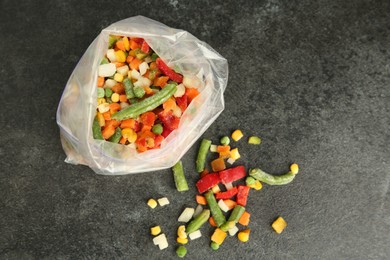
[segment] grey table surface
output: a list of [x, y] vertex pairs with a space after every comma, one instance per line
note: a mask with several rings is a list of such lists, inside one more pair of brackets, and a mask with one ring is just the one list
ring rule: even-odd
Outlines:
[[[87, 167], [66, 164], [56, 123], [56, 109], [66, 82], [84, 51], [103, 28], [118, 20], [137, 15], [144, 15], [172, 27], [186, 30], [215, 48], [229, 63], [229, 80], [225, 95], [226, 109], [202, 136], [217, 142], [219, 137], [239, 127], [247, 136], [252, 134], [262, 136], [261, 146], [249, 146], [244, 140], [235, 144], [240, 150], [242, 157], [238, 162], [248, 168], [257, 166], [276, 174], [286, 171], [290, 163], [298, 161], [301, 171], [292, 184], [282, 187], [264, 186], [262, 190], [249, 194], [248, 209], [251, 213], [251, 238], [245, 245], [234, 238], [228, 238], [220, 249], [214, 252], [209, 247], [211, 228], [203, 227], [203, 237], [188, 244], [187, 259], [390, 259], [389, 161], [390, 157], [389, 115], [390, 75], [390, 2], [386, 0], [354, 1], [182, 1], [17, 1], [1, 0], [0, 5], [1, 63], [0, 67], [1, 103], [0, 124], [0, 259], [175, 259], [177, 217], [184, 207], [195, 206], [195, 183], [198, 177], [194, 165], [199, 141], [182, 158], [190, 187], [190, 191], [181, 194], [176, 191], [170, 170], [120, 176], [99, 176]], [[149, 228], [158, 223], [169, 240], [170, 248], [160, 251], [153, 244]], [[275, 234], [269, 225], [279, 214], [287, 220], [289, 227], [280, 235]], [[152, 210], [146, 206], [147, 199], [167, 196], [172, 204]]]

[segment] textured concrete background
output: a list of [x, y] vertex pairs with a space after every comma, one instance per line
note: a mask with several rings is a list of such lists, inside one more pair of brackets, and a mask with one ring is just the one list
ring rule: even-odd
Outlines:
[[[209, 247], [210, 228], [202, 228], [203, 237], [187, 245], [189, 259], [347, 259], [388, 259], [390, 255], [389, 150], [390, 56], [390, 2], [386, 0], [358, 1], [255, 1], [138, 1], [17, 1], [1, 0], [0, 5], [0, 48], [1, 52], [0, 75], [1, 94], [0, 137], [0, 259], [175, 259], [175, 234], [178, 224], [175, 220], [184, 206], [194, 206], [196, 173], [194, 164], [198, 143], [182, 158], [191, 190], [180, 195], [175, 189], [170, 170], [117, 177], [99, 176], [86, 167], [66, 164], [55, 119], [56, 109], [63, 89], [73, 69], [88, 46], [103, 28], [118, 20], [140, 14], [174, 27], [186, 30], [212, 46], [229, 61], [230, 76], [226, 94], [226, 109], [203, 136], [215, 140], [239, 127], [246, 135], [255, 134], [264, 138], [261, 146], [247, 146], [243, 140], [237, 144], [243, 157], [239, 162], [248, 167], [258, 166], [270, 172], [283, 173], [292, 161], [300, 164], [302, 170], [292, 184], [282, 187], [264, 186], [263, 190], [249, 194], [248, 210], [252, 213], [250, 226], [252, 230], [250, 242], [243, 244], [232, 238], [227, 239], [219, 251], [213, 252]], [[153, 244], [148, 229], [155, 224], [161, 225], [169, 240], [170, 248], [160, 252]], [[166, 196], [172, 201], [169, 206], [152, 210], [144, 204], [148, 198]], [[281, 235], [275, 235], [269, 224], [281, 214], [290, 224]]]

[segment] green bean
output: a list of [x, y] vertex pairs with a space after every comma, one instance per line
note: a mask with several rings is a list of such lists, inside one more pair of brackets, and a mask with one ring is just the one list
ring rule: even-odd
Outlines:
[[109, 141], [114, 143], [118, 143], [122, 136], [121, 129], [120, 127], [117, 127], [115, 131], [114, 135], [112, 135], [109, 139]]
[[145, 91], [143, 87], [134, 87], [133, 90], [135, 97], [140, 98], [141, 98], [145, 95]]
[[221, 210], [215, 198], [214, 194], [212, 190], [209, 190], [209, 191], [205, 193], [205, 197], [209, 206], [210, 210], [215, 222], [218, 227], [225, 223], [226, 221], [226, 219]]
[[202, 172], [204, 170], [206, 159], [206, 157], [210, 148], [212, 142], [210, 140], [204, 139], [203, 139], [200, 145], [200, 146], [196, 162], [196, 168], [198, 172]]
[[156, 108], [167, 100], [175, 93], [177, 88], [175, 85], [167, 84], [162, 90], [152, 96], [148, 97], [143, 100], [131, 105], [124, 109], [112, 115], [111, 118], [117, 120], [122, 120], [130, 118], [135, 118], [139, 115], [146, 112], [150, 111]]
[[218, 250], [220, 246], [219, 244], [213, 241], [212, 241], [210, 245], [210, 247], [214, 250]]
[[209, 209], [205, 209], [197, 216], [187, 225], [186, 229], [186, 233], [189, 234], [196, 231], [206, 222], [207, 222], [210, 216], [210, 211]]
[[220, 139], [220, 143], [223, 145], [229, 145], [230, 141], [229, 137], [228, 136], [224, 136]]
[[246, 184], [247, 186], [255, 184], [255, 180], [256, 181], [253, 177], [248, 176], [246, 179]]
[[110, 88], [105, 88], [105, 96], [109, 98], [112, 96], [113, 92]]
[[181, 160], [174, 165], [172, 169], [173, 171], [174, 180], [176, 187], [178, 191], [186, 191], [189, 189], [188, 186], [185, 176], [182, 163]]
[[93, 122], [92, 127], [93, 138], [96, 139], [100, 140], [104, 140], [103, 136], [102, 135], [101, 128], [99, 124], [98, 119], [99, 118], [95, 117]]
[[256, 136], [250, 136], [248, 140], [249, 145], [250, 144], [254, 144], [257, 145], [261, 143], [261, 138]]
[[153, 133], [158, 135], [162, 133], [163, 132], [163, 128], [161, 124], [155, 124], [154, 126], [153, 124], [152, 131]]
[[237, 223], [242, 215], [245, 211], [245, 207], [244, 207], [240, 205], [236, 205], [233, 210], [228, 220], [229, 221], [227, 222], [232, 221], [236, 223]]
[[130, 100], [130, 99], [135, 97], [135, 95], [133, 89], [134, 87], [132, 81], [128, 78], [127, 78], [123, 80], [123, 83], [125, 90], [126, 97]]
[[267, 173], [258, 168], [256, 168], [250, 170], [249, 175], [258, 180], [262, 182], [266, 183], [270, 185], [284, 185], [289, 183], [295, 178], [295, 174], [289, 172], [285, 174], [276, 176]]
[[178, 256], [179, 257], [183, 258], [186, 254], [187, 253], [187, 249], [183, 246], [179, 246], [176, 250], [176, 252]]
[[227, 221], [219, 227], [222, 231], [226, 232], [230, 229], [234, 227], [236, 223], [235, 221]]
[[97, 88], [97, 98], [104, 98], [105, 94], [105, 92], [103, 88]]
[[156, 61], [156, 60], [159, 56], [155, 53], [154, 52], [151, 56], [152, 61]]

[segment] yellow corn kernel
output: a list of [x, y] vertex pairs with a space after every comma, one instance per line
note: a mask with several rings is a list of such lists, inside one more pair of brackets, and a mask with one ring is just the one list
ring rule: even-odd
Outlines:
[[118, 73], [117, 72], [114, 76], [114, 80], [118, 82], [122, 82], [124, 78], [124, 76], [122, 74]]
[[129, 41], [127, 37], [123, 37], [123, 40], [124, 46], [127, 52], [128, 51], [130, 50], [130, 46]]
[[115, 55], [117, 62], [124, 62], [126, 61], [126, 57], [125, 53], [121, 50], [119, 50], [115, 52]]
[[154, 139], [152, 138], [146, 138], [146, 144], [148, 148], [153, 148], [155, 145]]
[[240, 154], [239, 153], [238, 148], [235, 148], [231, 150], [230, 153], [230, 158], [234, 159], [235, 160], [239, 159], [240, 158]]
[[249, 240], [250, 230], [251, 229], [245, 229], [247, 230], [240, 231], [238, 234], [238, 239], [242, 242], [247, 242]]
[[179, 238], [187, 238], [187, 235], [185, 231], [185, 227], [186, 226], [182, 225], [178, 227], [177, 234]]
[[157, 201], [153, 199], [149, 199], [147, 203], [147, 205], [151, 208], [155, 208], [157, 205]]
[[241, 130], [238, 129], [236, 130], [232, 133], [232, 138], [235, 142], [236, 141], [240, 140], [243, 136], [243, 134]]
[[119, 94], [117, 93], [113, 93], [111, 97], [112, 102], [116, 103], [119, 102]]
[[106, 103], [106, 99], [104, 98], [98, 98], [97, 100], [97, 104], [100, 105], [104, 103]]
[[161, 230], [160, 226], [156, 226], [151, 228], [151, 234], [154, 236], [158, 236], [156, 235], [160, 234]]
[[279, 216], [272, 224], [272, 228], [279, 234], [286, 228], [287, 224], [287, 223], [283, 218]]
[[178, 237], [176, 241], [180, 244], [184, 244], [183, 245], [188, 243], [188, 239], [186, 238], [182, 238]]
[[256, 190], [261, 190], [262, 188], [262, 183], [258, 180], [256, 180], [254, 184], [254, 187], [252, 187]]
[[211, 238], [211, 240], [218, 244], [219, 245], [221, 245], [226, 237], [227, 235], [227, 233], [218, 228], [216, 228]]
[[298, 164], [295, 163], [291, 165], [290, 168], [291, 173], [296, 174], [299, 172], [299, 168]]
[[255, 189], [256, 185], [255, 184], [257, 183], [250, 183], [252, 184], [247, 184], [247, 186], [249, 186], [251, 188]]
[[134, 130], [130, 128], [125, 128], [121, 130], [122, 137], [123, 137], [129, 141], [129, 142], [133, 142], [135, 141], [134, 138], [135, 135], [135, 140], [137, 136]]
[[220, 158], [224, 158], [225, 159], [230, 157], [230, 151], [221, 151], [223, 152], [219, 152], [219, 156]]
[[105, 120], [103, 115], [101, 114], [103, 113], [97, 112], [97, 116], [98, 122], [101, 127], [104, 126], [105, 126]]
[[214, 193], [215, 194], [221, 191], [219, 185], [218, 184], [212, 187], [213, 194]]

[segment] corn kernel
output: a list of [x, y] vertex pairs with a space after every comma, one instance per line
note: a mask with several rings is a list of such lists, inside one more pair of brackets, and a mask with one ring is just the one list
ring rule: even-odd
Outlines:
[[151, 234], [154, 236], [158, 236], [156, 235], [160, 234], [161, 230], [160, 226], [156, 226], [151, 228]]
[[235, 142], [236, 141], [240, 140], [243, 136], [243, 135], [242, 131], [237, 129], [238, 130], [235, 130], [232, 134], [232, 138]]
[[215, 194], [221, 191], [219, 185], [218, 184], [212, 187], [213, 194], [214, 193]]
[[290, 168], [291, 173], [296, 174], [299, 172], [299, 168], [298, 164], [295, 163], [291, 165]]
[[130, 50], [130, 46], [129, 41], [127, 37], [123, 37], [123, 40], [124, 46], [127, 52], [128, 51]]
[[251, 229], [247, 229], [245, 230], [244, 230], [238, 233], [238, 239], [242, 242], [247, 242], [249, 240], [250, 230]]
[[125, 53], [121, 50], [117, 50], [119, 51], [115, 51], [115, 57], [118, 63], [119, 62], [124, 62], [126, 61], [126, 57]]
[[116, 103], [119, 102], [120, 97], [118, 93], [113, 93], [111, 97], [112, 102]]
[[185, 231], [185, 227], [184, 225], [180, 225], [178, 228], [177, 233], [178, 237], [181, 238], [187, 238], [187, 235]]
[[147, 205], [151, 208], [155, 208], [157, 205], [157, 201], [153, 199], [149, 199], [147, 203]]
[[223, 242], [227, 235], [228, 234], [219, 228], [216, 228], [211, 238], [211, 240], [219, 245], [221, 245]]
[[261, 190], [262, 188], [262, 183], [258, 180], [256, 180], [254, 184], [254, 187], [252, 187], [256, 190]]
[[286, 228], [287, 224], [287, 223], [283, 218], [279, 216], [272, 224], [272, 228], [279, 234]]
[[118, 73], [117, 72], [114, 76], [114, 80], [118, 82], [122, 82], [124, 78], [124, 76], [122, 74]]
[[176, 241], [180, 244], [184, 244], [183, 245], [188, 243], [188, 239], [186, 238], [182, 238], [178, 237]]
[[230, 158], [234, 159], [235, 160], [239, 159], [240, 158], [240, 154], [239, 153], [238, 148], [235, 148], [231, 150], [230, 153]]
[[101, 114], [103, 113], [97, 112], [97, 117], [99, 124], [101, 127], [104, 126], [105, 126], [105, 120], [103, 115]]
[[106, 103], [106, 99], [104, 98], [98, 98], [97, 103], [99, 105]]

